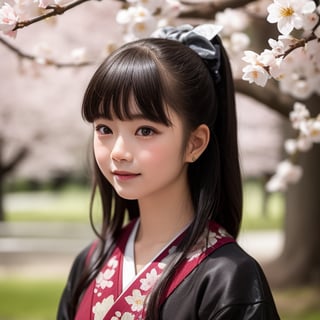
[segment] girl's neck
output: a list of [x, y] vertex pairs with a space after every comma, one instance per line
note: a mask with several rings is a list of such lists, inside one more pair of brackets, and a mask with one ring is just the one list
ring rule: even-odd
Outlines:
[[179, 196], [173, 194], [171, 200], [166, 199], [159, 197], [156, 199], [144, 199], [143, 201], [139, 201], [140, 213], [140, 223], [135, 242], [135, 264], [136, 272], [138, 272], [170, 242], [191, 223], [194, 217], [193, 206], [188, 192]]
[[164, 244], [171, 240], [174, 236], [191, 223], [194, 217], [194, 211], [191, 199], [190, 193], [186, 191], [170, 195], [170, 198], [158, 196], [153, 198], [145, 199], [139, 201], [140, 217], [140, 224], [136, 239], [137, 242], [147, 243], [151, 244], [153, 243], [157, 244], [162, 243]]

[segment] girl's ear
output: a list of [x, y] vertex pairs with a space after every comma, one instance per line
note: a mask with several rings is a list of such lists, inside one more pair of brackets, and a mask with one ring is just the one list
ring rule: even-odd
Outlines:
[[196, 128], [191, 134], [187, 145], [186, 154], [186, 162], [191, 163], [191, 162], [195, 162], [201, 155], [205, 150], [209, 142], [210, 138], [210, 130], [207, 125], [203, 124], [202, 124]]

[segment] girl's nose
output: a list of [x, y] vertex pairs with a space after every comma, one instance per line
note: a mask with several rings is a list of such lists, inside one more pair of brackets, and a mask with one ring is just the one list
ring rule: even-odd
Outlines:
[[111, 151], [111, 156], [112, 160], [119, 162], [120, 161], [131, 161], [132, 159], [132, 154], [127, 147], [122, 137], [117, 137], [117, 138]]

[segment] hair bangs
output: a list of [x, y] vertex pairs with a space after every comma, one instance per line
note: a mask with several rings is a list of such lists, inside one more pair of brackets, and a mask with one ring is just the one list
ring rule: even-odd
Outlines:
[[156, 62], [150, 50], [138, 47], [132, 48], [129, 47], [110, 56], [101, 67], [97, 70], [89, 84], [83, 100], [82, 111], [82, 115], [87, 121], [92, 122], [98, 118], [105, 118], [110, 119], [117, 118], [121, 120], [131, 120], [138, 114], [149, 120], [162, 123], [168, 126], [171, 124], [168, 114], [168, 100], [169, 90]]

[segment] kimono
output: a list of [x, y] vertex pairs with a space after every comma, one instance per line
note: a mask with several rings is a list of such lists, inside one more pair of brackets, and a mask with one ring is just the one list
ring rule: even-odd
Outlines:
[[[270, 289], [262, 270], [258, 263], [240, 248], [233, 238], [218, 224], [211, 221], [208, 225], [208, 236], [206, 241], [199, 241], [177, 269], [174, 277], [160, 300], [159, 319], [170, 320], [192, 320], [196, 319], [207, 320], [230, 320], [234, 319], [241, 320], [257, 319], [272, 320], [280, 319], [276, 309]], [[148, 296], [170, 259], [177, 246], [184, 236], [184, 231], [179, 234], [153, 259], [137, 274], [135, 274], [133, 252], [134, 240], [138, 225], [138, 221], [134, 221], [124, 228], [114, 250], [97, 276], [83, 293], [74, 320], [132, 320], [145, 319]], [[95, 248], [94, 244], [80, 252], [73, 265], [65, 289], [61, 298], [57, 316], [57, 320], [71, 320], [67, 313], [72, 289], [78, 279], [80, 272], [88, 262]]]

